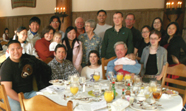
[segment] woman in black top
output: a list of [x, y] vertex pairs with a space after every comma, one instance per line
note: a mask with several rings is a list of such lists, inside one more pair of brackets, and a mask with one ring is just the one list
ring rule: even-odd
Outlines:
[[186, 44], [181, 36], [178, 35], [179, 31], [179, 27], [177, 22], [171, 22], [167, 27], [167, 35], [162, 42], [165, 48], [167, 49], [168, 53], [168, 59], [167, 57], [169, 65], [172, 65], [170, 66], [180, 63], [180, 49], [183, 49], [184, 52], [186, 52]]
[[149, 45], [150, 45], [150, 39], [149, 38], [151, 29], [150, 26], [146, 25], [142, 27], [141, 32], [143, 38], [141, 40], [137, 45], [138, 46], [134, 48], [134, 54], [137, 55], [137, 60], [140, 60], [141, 58], [142, 52], [145, 47]]
[[[152, 28], [152, 30], [156, 30], [161, 32], [161, 38], [164, 38], [166, 36], [166, 31], [163, 29], [163, 22], [162, 19], [160, 17], [157, 17], [153, 20], [151, 28]], [[160, 41], [160, 45], [162, 46], [161, 44], [161, 41]], [[162, 39], [161, 39], [162, 40]]]

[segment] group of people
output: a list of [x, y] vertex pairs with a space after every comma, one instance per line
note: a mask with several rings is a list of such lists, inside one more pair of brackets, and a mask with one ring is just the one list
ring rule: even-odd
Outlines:
[[[107, 16], [106, 10], [99, 10], [97, 13], [97, 17], [98, 23], [91, 19], [84, 22], [83, 18], [81, 17], [76, 18], [75, 23], [75, 27], [71, 26], [68, 27], [65, 32], [60, 30], [61, 22], [58, 16], [52, 16], [49, 22], [49, 25], [43, 29], [41, 35], [38, 32], [40, 25], [40, 19], [37, 17], [32, 17], [29, 22], [29, 30], [22, 26], [17, 29], [16, 36], [8, 42], [7, 57], [8, 57], [2, 65], [0, 70], [1, 84], [3, 84], [7, 93], [11, 108], [15, 111], [20, 110], [18, 95], [19, 92], [23, 92], [27, 99], [28, 98], [32, 97], [36, 94], [32, 87], [32, 81], [33, 76], [28, 76], [24, 78], [20, 76], [21, 72], [19, 68], [19, 64], [24, 54], [29, 54], [35, 56], [40, 61], [44, 61], [48, 58], [53, 58], [48, 64], [51, 69], [51, 79], [68, 79], [68, 76], [79, 73], [79, 75], [84, 76], [90, 80], [92, 74], [96, 71], [100, 71], [101, 79], [103, 76], [102, 71], [101, 58], [109, 59], [110, 58], [116, 56], [116, 58], [108, 63], [107, 68], [107, 72], [112, 71], [115, 75], [119, 72], [123, 72], [123, 74], [130, 73], [133, 75], [141, 74], [143, 82], [148, 82], [151, 80], [157, 80], [160, 82], [166, 70], [167, 65], [175, 65], [180, 63], [179, 56], [180, 49], [183, 49], [186, 53], [186, 44], [180, 35], [179, 37], [179, 28], [177, 22], [171, 22], [167, 27], [167, 31], [163, 30], [163, 23], [160, 17], [153, 19], [152, 26], [144, 25], [140, 31], [134, 27], [135, 21], [135, 15], [131, 13], [127, 14], [124, 18], [122, 13], [118, 11], [113, 14], [114, 27], [105, 23]], [[126, 58], [131, 60], [133, 64], [125, 63]], [[125, 26], [123, 26], [123, 21], [125, 18]]]

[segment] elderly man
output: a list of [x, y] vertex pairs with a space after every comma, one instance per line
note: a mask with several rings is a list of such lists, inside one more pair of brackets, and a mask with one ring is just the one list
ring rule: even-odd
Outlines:
[[53, 60], [48, 63], [48, 64], [51, 68], [52, 70], [52, 74], [51, 78], [54, 79], [63, 79], [67, 80], [69, 75], [78, 74], [78, 72], [73, 65], [71, 61], [65, 59], [66, 57], [66, 47], [62, 44], [63, 45], [59, 44], [58, 44], [55, 49], [54, 55], [55, 57]]
[[61, 22], [59, 17], [54, 15], [54, 16], [51, 17], [49, 22], [50, 26], [52, 26], [53, 29], [57, 32], [61, 33], [62, 37], [62, 40], [64, 38], [65, 34], [64, 32], [60, 30], [61, 26]]
[[21, 111], [18, 95], [18, 93], [23, 92], [26, 99], [30, 98], [36, 95], [36, 93], [37, 92], [33, 91], [33, 76], [34, 74], [23, 75], [22, 72], [22, 71], [19, 66], [21, 59], [24, 55], [24, 53], [22, 56], [22, 48], [20, 42], [16, 40], [11, 40], [13, 41], [9, 41], [8, 46], [7, 53], [10, 55], [9, 58], [7, 58], [3, 64], [2, 64], [0, 72], [1, 80], [1, 84], [3, 84], [5, 88], [8, 98], [10, 106], [12, 111]]
[[85, 33], [84, 23], [85, 25], [83, 18], [82, 17], [78, 17], [77, 19], [76, 17], [75, 23], [75, 27], [77, 31], [76, 35], [77, 37], [81, 34]]
[[105, 23], [107, 16], [107, 12], [104, 10], [99, 10], [97, 13], [97, 18], [98, 22], [95, 31], [94, 29], [95, 34], [96, 34], [103, 39], [104, 35], [106, 30], [112, 27], [112, 26]]
[[107, 72], [111, 71], [114, 72], [115, 76], [117, 72], [122, 69], [122, 70], [127, 71], [131, 73], [139, 74], [141, 69], [141, 66], [137, 61], [136, 59], [136, 63], [133, 65], [115, 65], [114, 62], [119, 59], [123, 57], [125, 57], [125, 55], [127, 51], [127, 47], [125, 43], [121, 41], [120, 41], [116, 43], [115, 43], [114, 47], [117, 58], [111, 61], [107, 64]]
[[132, 39], [133, 39], [131, 30], [125, 27], [124, 28], [122, 24], [123, 18], [123, 14], [120, 12], [115, 12], [113, 16], [114, 25], [115, 26], [111, 28], [107, 30], [106, 30], [102, 44], [101, 55], [102, 58], [104, 58], [108, 59], [114, 56], [116, 56], [115, 52], [114, 51], [113, 47], [116, 42], [121, 41], [125, 42], [128, 48], [127, 53], [133, 53], [133, 44]]
[[126, 15], [125, 19], [125, 23], [127, 28], [131, 29], [133, 36], [133, 43], [134, 47], [138, 47], [137, 46], [142, 38], [141, 33], [138, 29], [134, 28], [134, 26], [133, 26], [135, 22], [135, 15], [132, 13], [130, 13]]

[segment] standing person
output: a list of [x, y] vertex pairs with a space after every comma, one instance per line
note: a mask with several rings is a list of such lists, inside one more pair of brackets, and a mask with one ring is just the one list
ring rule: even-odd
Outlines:
[[[26, 27], [21, 26], [21, 28], [20, 26], [17, 30], [17, 36], [15, 40], [17, 40], [21, 43], [22, 51], [23, 54], [27, 53], [28, 54], [35, 56], [37, 59], [38, 57], [37, 52], [36, 51], [32, 43], [31, 43], [26, 40], [27, 38], [27, 31]], [[10, 54], [6, 53], [6, 57], [10, 56], [8, 55]]]
[[167, 29], [167, 36], [163, 39], [165, 40], [161, 40], [164, 42], [162, 42], [165, 48], [167, 49], [168, 53], [168, 61], [169, 65], [175, 65], [181, 62], [182, 62], [180, 58], [180, 49], [183, 49], [184, 52], [186, 52], [186, 44], [181, 36], [177, 35], [179, 34], [179, 27], [177, 22], [170, 22], [172, 23], [168, 24]]
[[155, 30], [152, 30], [150, 36], [150, 45], [144, 48], [143, 51], [140, 62], [143, 64], [142, 67], [141, 73], [142, 79], [142, 81], [146, 82], [150, 82], [150, 80], [156, 80], [160, 83], [161, 83], [161, 79], [166, 72], [167, 62], [167, 53], [166, 49], [160, 46], [159, 43], [161, 39], [161, 33], [159, 31]]
[[67, 50], [67, 54], [66, 59], [71, 61], [78, 72], [80, 73], [82, 68], [81, 66], [83, 51], [82, 53], [83, 48], [82, 50], [82, 45], [81, 41], [78, 40], [76, 35], [76, 31], [74, 27], [70, 26], [66, 29], [65, 36], [62, 41], [62, 43], [66, 46]]
[[9, 38], [10, 40], [9, 35], [9, 30], [10, 29], [6, 28], [4, 30], [3, 36], [2, 34], [3, 40], [3, 41], [8, 42], [9, 42]]
[[161, 32], [161, 38], [162, 38], [160, 42], [161, 47], [163, 45], [162, 42], [163, 38], [166, 36], [166, 32], [163, 28], [163, 22], [161, 18], [159, 17], [157, 17], [153, 20], [151, 28], [152, 30], [156, 30]]
[[150, 26], [146, 25], [142, 27], [141, 34], [143, 38], [142, 38], [138, 44], [134, 49], [134, 54], [137, 55], [137, 60], [140, 60], [141, 58], [142, 52], [145, 47], [149, 45], [150, 45], [150, 37], [149, 39], [151, 29]]
[[98, 36], [93, 32], [96, 27], [96, 22], [93, 20], [87, 20], [85, 23], [85, 29], [86, 33], [80, 35], [78, 38], [82, 43], [83, 49], [83, 55], [82, 64], [81, 64], [83, 68], [85, 66], [88, 61], [88, 55], [91, 50], [95, 50], [99, 51], [100, 54], [101, 52], [101, 50], [102, 38]]
[[87, 78], [87, 79], [91, 79], [92, 78], [91, 75], [94, 74], [95, 70], [96, 72], [100, 72], [100, 78], [102, 79], [103, 78], [102, 71], [102, 67], [99, 55], [99, 52], [97, 50], [93, 50], [89, 52], [88, 58], [89, 58], [87, 66], [86, 66], [82, 69], [81, 76], [83, 76]]
[[82, 17], [77, 17], [75, 20], [75, 24], [76, 34], [78, 38], [79, 36], [80, 35], [85, 33], [85, 30], [84, 25], [85, 25], [84, 21]]
[[61, 22], [59, 17], [54, 15], [54, 16], [51, 17], [49, 23], [51, 27], [52, 25], [52, 27], [55, 31], [56, 32], [57, 32], [61, 33], [62, 37], [63, 40], [65, 33], [64, 32], [60, 30], [61, 26]]
[[128, 13], [125, 18], [125, 22], [126, 28], [127, 28], [131, 29], [133, 37], [133, 45], [135, 49], [137, 47], [137, 43], [138, 45], [141, 40], [142, 39], [140, 31], [134, 27], [135, 21], [135, 15], [132, 13]]
[[5, 90], [7, 94], [10, 106], [12, 111], [21, 111], [20, 103], [19, 102], [18, 93], [23, 92], [26, 99], [28, 99], [36, 95], [36, 93], [37, 92], [33, 91], [33, 75], [35, 74], [28, 75], [30, 76], [23, 77], [21, 76], [22, 70], [20, 70], [19, 65], [20, 62], [22, 57], [23, 57], [22, 52], [22, 48], [20, 42], [16, 40], [12, 40], [8, 43], [8, 47], [7, 51], [10, 56], [10, 57], [6, 59], [4, 63], [2, 64], [0, 72], [1, 80], [1, 84], [3, 84], [5, 88]]
[[50, 44], [49, 47], [49, 51], [54, 51], [56, 46], [58, 45], [56, 44], [62, 44], [61, 37], [62, 39], [61, 34], [62, 33], [56, 32], [55, 33], [53, 39]]
[[114, 27], [110, 28], [111, 29], [106, 30], [102, 44], [101, 55], [102, 58], [104, 58], [108, 59], [114, 56], [116, 56], [115, 52], [113, 48], [114, 44], [119, 41], [122, 41], [127, 44], [128, 50], [127, 54], [128, 53], [133, 53], [134, 48], [133, 47], [133, 43], [132, 39], [133, 39], [131, 30], [125, 27], [124, 28], [122, 24], [123, 20], [123, 14], [120, 12], [115, 12], [113, 16]]
[[68, 80], [68, 76], [71, 75], [78, 74], [77, 70], [76, 70], [71, 61], [65, 59], [67, 53], [65, 52], [67, 51], [65, 46], [62, 44], [58, 44], [55, 49], [54, 53], [54, 57], [55, 56], [53, 60], [52, 60], [47, 64], [51, 67], [52, 71], [52, 75], [51, 78], [54, 79], [61, 79]]
[[48, 26], [43, 29], [41, 37], [42, 37], [42, 38], [36, 41], [35, 48], [37, 52], [40, 59], [44, 61], [45, 60], [50, 57], [52, 58], [54, 57], [53, 53], [54, 53], [53, 51], [49, 51], [49, 47], [50, 43], [53, 38], [53, 33], [54, 35], [55, 31], [51, 26]]
[[38, 39], [41, 39], [40, 34], [39, 35], [38, 31], [40, 27], [40, 24], [41, 22], [39, 18], [34, 16], [35, 17], [32, 17], [29, 21], [29, 29], [27, 33], [28, 37], [27, 36], [27, 41], [33, 44], [34, 47], [36, 42]]
[[103, 39], [105, 31], [110, 28], [112, 27], [112, 26], [105, 23], [107, 16], [107, 12], [104, 10], [99, 10], [97, 13], [97, 18], [98, 22], [95, 31], [94, 29], [95, 34], [96, 34]]

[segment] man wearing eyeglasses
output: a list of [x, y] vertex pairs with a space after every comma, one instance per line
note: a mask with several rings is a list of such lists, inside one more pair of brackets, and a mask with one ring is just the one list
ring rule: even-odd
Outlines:
[[133, 37], [133, 45], [135, 49], [142, 38], [140, 31], [138, 29], [134, 28], [135, 19], [135, 15], [132, 13], [128, 13], [125, 18], [125, 22], [126, 28], [127, 28], [131, 29]]
[[59, 17], [57, 16], [52, 16], [50, 19], [49, 24], [50, 22], [50, 26], [52, 26], [56, 32], [62, 33], [61, 34], [62, 36], [62, 40], [64, 38], [65, 34], [64, 32], [60, 30], [61, 26], [61, 22]]

